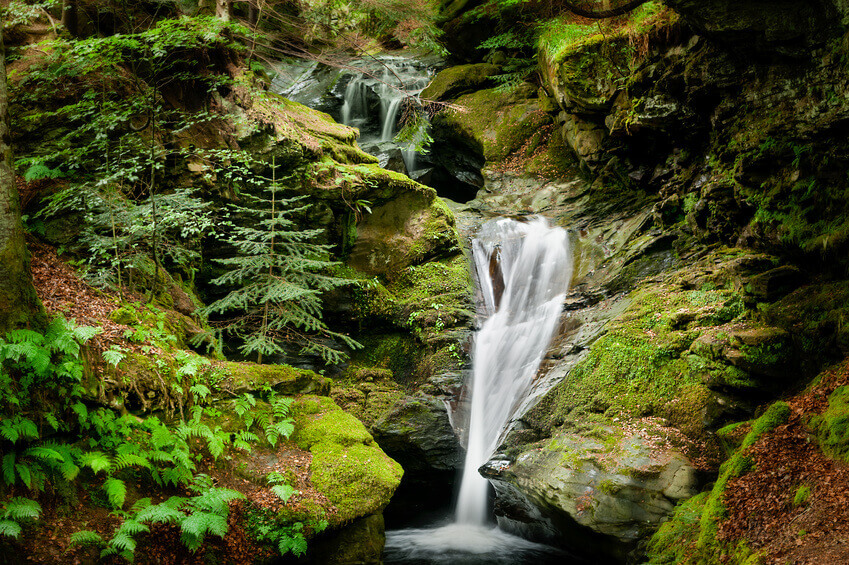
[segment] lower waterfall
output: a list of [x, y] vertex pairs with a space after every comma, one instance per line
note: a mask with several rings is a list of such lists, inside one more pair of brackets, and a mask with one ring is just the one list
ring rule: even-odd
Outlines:
[[562, 555], [555, 549], [507, 534], [491, 524], [487, 513], [489, 484], [477, 471], [496, 450], [516, 410], [527, 396], [559, 321], [563, 301], [572, 273], [572, 260], [567, 233], [562, 228], [550, 227], [545, 219], [537, 217], [524, 222], [506, 218], [496, 219], [484, 224], [473, 244], [474, 264], [482, 296], [477, 313], [483, 322], [476, 335], [472, 357], [473, 373], [472, 382], [468, 384], [471, 396], [467, 452], [454, 522], [441, 527], [387, 532], [386, 563], [546, 563], [546, 556], [562, 561]]

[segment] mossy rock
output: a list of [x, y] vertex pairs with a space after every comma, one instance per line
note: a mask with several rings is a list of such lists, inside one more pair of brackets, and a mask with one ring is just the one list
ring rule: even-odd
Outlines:
[[381, 558], [385, 542], [385, 528], [382, 514], [374, 514], [356, 520], [334, 532], [332, 536], [318, 538], [311, 542], [309, 549], [309, 562], [324, 565], [347, 565], [373, 563], [382, 563]]
[[387, 503], [400, 483], [403, 472], [401, 466], [390, 458], [379, 448], [361, 422], [354, 417], [342, 411], [330, 398], [307, 395], [296, 400], [291, 407], [295, 422], [295, 431], [292, 437], [302, 449], [307, 449], [312, 453], [311, 474], [311, 483], [334, 504], [338, 511], [332, 518], [334, 524], [347, 523], [357, 518], [380, 512]]
[[828, 407], [822, 414], [814, 417], [808, 422], [808, 426], [816, 432], [818, 442], [823, 453], [832, 458], [849, 462], [849, 387], [841, 386], [834, 390], [828, 398]]
[[440, 113], [433, 119], [434, 135], [442, 143], [466, 147], [482, 155], [489, 163], [500, 163], [506, 158], [522, 149], [530, 156], [536, 148], [532, 140], [553, 123], [551, 115], [544, 111], [532, 88], [521, 87], [509, 92], [502, 92], [496, 89], [483, 90], [459, 97], [455, 102], [461, 109], [454, 111], [448, 110]]
[[287, 396], [292, 396], [300, 394], [314, 394], [325, 395], [329, 393], [332, 380], [309, 370], [296, 368], [288, 365], [270, 365], [245, 362], [217, 362], [213, 366], [221, 379], [218, 384], [218, 388], [237, 394], [256, 391], [271, 390]]
[[439, 72], [421, 93], [420, 97], [425, 100], [442, 101], [452, 100], [463, 94], [479, 90], [487, 84], [492, 76], [501, 72], [499, 66], [485, 63], [453, 66]]
[[604, 115], [609, 111], [614, 96], [619, 88], [616, 80], [620, 78], [620, 64], [626, 69], [630, 55], [628, 38], [621, 34], [608, 35], [594, 34], [560, 48], [553, 52], [541, 51], [539, 57], [540, 68], [544, 85], [553, 95], [560, 108], [569, 113], [588, 115]]
[[454, 226], [454, 216], [441, 200], [430, 194], [406, 193], [393, 200], [375, 208], [357, 224], [357, 238], [347, 263], [360, 271], [372, 275], [389, 275], [398, 273], [405, 268], [459, 250], [459, 237]]

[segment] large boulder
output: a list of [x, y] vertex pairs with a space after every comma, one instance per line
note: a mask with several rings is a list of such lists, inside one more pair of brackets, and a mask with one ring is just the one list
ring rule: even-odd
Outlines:
[[[553, 526], [559, 526], [566, 538], [557, 542], [584, 548], [585, 553], [622, 558], [643, 538], [651, 533], [670, 515], [676, 503], [696, 494], [699, 486], [696, 470], [685, 456], [673, 449], [656, 430], [599, 426], [589, 434], [559, 433], [511, 462], [495, 460], [483, 467], [482, 473], [496, 484], [496, 489], [503, 489], [505, 483], [528, 499]], [[509, 528], [515, 523], [527, 524], [530, 518], [523, 512], [513, 513], [510, 506], [501, 505], [502, 512], [498, 521]]]
[[433, 471], [448, 471], [453, 472], [462, 467], [463, 451], [453, 430], [446, 405], [442, 400], [424, 395], [404, 399], [397, 403], [376, 422], [372, 429], [375, 438], [384, 450], [401, 463], [407, 473], [425, 473]]
[[312, 485], [320, 492], [326, 496], [336, 509], [330, 520], [331, 524], [344, 524], [353, 520], [381, 512], [387, 504], [400, 483], [403, 472], [402, 467], [383, 452], [360, 421], [343, 411], [330, 398], [306, 395], [296, 400], [291, 407], [295, 420], [295, 430], [292, 437], [300, 448], [309, 451], [313, 457], [310, 465]]

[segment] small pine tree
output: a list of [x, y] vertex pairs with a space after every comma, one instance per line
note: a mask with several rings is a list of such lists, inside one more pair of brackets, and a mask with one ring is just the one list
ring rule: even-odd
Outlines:
[[299, 343], [302, 347], [301, 353], [320, 356], [327, 364], [338, 363], [346, 357], [343, 353], [320, 342], [321, 337], [336, 338], [352, 349], [362, 346], [346, 335], [330, 331], [321, 319], [322, 306], [321, 293], [349, 284], [349, 280], [326, 274], [327, 270], [339, 263], [329, 260], [329, 246], [314, 242], [323, 229], [299, 229], [290, 217], [307, 209], [308, 205], [302, 205], [304, 197], [282, 198], [280, 185], [275, 178], [264, 190], [270, 198], [246, 194], [245, 198], [254, 203], [253, 207], [233, 206], [237, 214], [258, 218], [254, 224], [234, 227], [234, 235], [229, 241], [239, 251], [236, 256], [217, 261], [230, 267], [229, 271], [211, 282], [216, 285], [236, 288], [223, 297], [205, 308], [205, 314], [238, 314], [224, 323], [221, 330], [242, 340], [240, 351], [247, 356], [255, 353], [260, 364], [264, 355], [283, 353], [282, 343]]

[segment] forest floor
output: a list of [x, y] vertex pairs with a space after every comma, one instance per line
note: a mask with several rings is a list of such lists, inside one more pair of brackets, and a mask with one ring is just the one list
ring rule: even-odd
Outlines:
[[[806, 425], [807, 418], [824, 411], [828, 405], [828, 397], [837, 387], [849, 384], [849, 362], [845, 362], [826, 371], [815, 386], [788, 400], [792, 413], [788, 422], [766, 435], [752, 446], [749, 452], [755, 463], [754, 470], [728, 482], [725, 495], [728, 517], [720, 526], [719, 537], [725, 540], [746, 539], [750, 548], [765, 555], [764, 561], [769, 564], [832, 564], [849, 563], [849, 465], [827, 458], [817, 445], [816, 438]], [[805, 502], [793, 504], [800, 486], [810, 488], [810, 495]]]
[[[245, 499], [231, 502], [227, 535], [223, 538], [209, 537], [200, 550], [193, 554], [181, 543], [179, 528], [173, 525], [154, 524], [149, 534], [138, 536], [136, 563], [155, 563], [159, 565], [190, 565], [208, 563], [206, 555], [226, 556], [227, 564], [245, 565], [274, 557], [273, 552], [257, 543], [248, 531], [251, 521], [250, 515], [259, 509], [277, 513], [285, 506], [289, 514], [314, 514], [316, 508], [322, 508], [328, 520], [337, 511], [332, 503], [312, 486], [310, 479], [311, 454], [289, 441], [283, 441], [274, 449], [255, 449], [250, 453], [236, 450], [215, 461], [207, 452], [198, 465], [198, 472], [208, 474], [217, 486], [236, 490], [245, 495]], [[115, 557], [100, 559], [100, 547], [70, 547], [70, 536], [79, 530], [93, 530], [107, 541], [121, 522], [121, 512], [113, 512], [98, 484], [82, 482], [81, 488], [70, 491], [50, 490], [37, 497], [44, 512], [37, 526], [20, 542], [14, 544], [11, 564], [20, 556], [24, 556], [27, 563], [61, 564], [126, 563], [123, 559]], [[94, 288], [79, 276], [72, 266], [62, 260], [54, 247], [30, 238], [31, 269], [37, 293], [50, 317], [60, 315], [79, 324], [103, 328], [102, 332], [93, 338], [95, 351], [103, 351], [115, 343], [130, 349], [139, 345], [125, 339], [126, 326], [113, 322], [109, 315], [125, 301], [143, 302], [143, 297], [127, 292], [122, 296]], [[127, 508], [134, 501], [147, 496], [156, 504], [170, 496], [190, 496], [194, 494], [184, 489], [165, 488], [140, 479], [128, 482]], [[260, 480], [272, 472], [282, 473], [296, 490], [285, 504]], [[4, 556], [0, 555], [0, 563], [6, 563]], [[199, 444], [196, 452], [205, 452]]]

